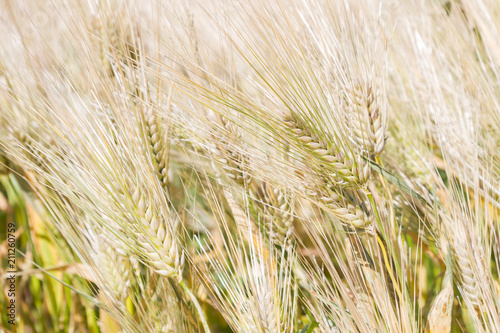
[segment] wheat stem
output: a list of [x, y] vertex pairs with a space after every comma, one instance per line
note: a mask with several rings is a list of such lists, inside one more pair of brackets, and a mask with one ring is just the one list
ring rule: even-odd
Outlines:
[[200, 305], [197, 299], [190, 289], [185, 283], [184, 280], [180, 280], [179, 284], [188, 295], [197, 309], [200, 321], [201, 321], [205, 331], [205, 333], [209, 333], [211, 332], [204, 314]]
[[[396, 224], [394, 208], [392, 194], [383, 175], [379, 172], [379, 176], [380, 182], [381, 182], [388, 199], [390, 212], [390, 219], [393, 230], [397, 230], [397, 224]], [[384, 166], [382, 162], [378, 156], [375, 156], [375, 160], [377, 164], [378, 164], [383, 168]]]
[[376, 237], [380, 247], [381, 247], [382, 252], [387, 271], [396, 290], [400, 299], [402, 303], [404, 300], [403, 296], [394, 277], [392, 273], [392, 269], [390, 266], [385, 247], [382, 241], [378, 235]]
[[[384, 241], [388, 246], [396, 270], [397, 276], [402, 276], [401, 267], [395, 251], [392, 244], [389, 240], [388, 236], [383, 226], [383, 224], [378, 211], [377, 206], [374, 200], [372, 193], [368, 192], [367, 195], [369, 199], [374, 212], [375, 218], [377, 222], [378, 227], [377, 231], [381, 232], [382, 236], [382, 240], [377, 234], [377, 239], [385, 256], [384, 259], [388, 258], [385, 250]], [[392, 275], [390, 266], [387, 259], [386, 263], [385, 263], [394, 285], [397, 288], [398, 285], [396, 284]], [[406, 299], [411, 299], [408, 289], [404, 289], [405, 293]], [[413, 308], [412, 304], [408, 302], [408, 306], [410, 307], [410, 311], [413, 312]], [[400, 295], [402, 303], [405, 300], [402, 297], [401, 293], [397, 293]]]

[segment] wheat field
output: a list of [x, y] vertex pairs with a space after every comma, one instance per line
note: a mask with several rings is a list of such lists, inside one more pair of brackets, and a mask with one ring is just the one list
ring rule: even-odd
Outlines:
[[500, 1], [489, 0], [1, 0], [0, 5], [0, 256], [1, 260], [0, 333], [13, 332], [315, 333], [326, 332], [500, 332]]

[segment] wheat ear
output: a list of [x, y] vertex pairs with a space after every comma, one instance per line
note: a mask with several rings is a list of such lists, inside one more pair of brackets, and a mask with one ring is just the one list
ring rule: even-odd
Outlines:
[[455, 240], [455, 243], [453, 247], [454, 251], [454, 255], [458, 272], [460, 283], [464, 293], [470, 301], [474, 307], [479, 307], [481, 303], [481, 298], [478, 292], [479, 288], [477, 284], [477, 279], [471, 263], [472, 258], [467, 248], [467, 246], [464, 242], [464, 240]]
[[27, 161], [31, 162], [33, 167], [43, 168], [46, 161], [44, 154], [40, 150], [36, 148], [38, 143], [31, 137], [23, 132], [16, 130], [14, 130], [12, 134], [15, 139], [19, 142], [25, 155]]
[[382, 152], [387, 138], [386, 133], [387, 129], [386, 118], [386, 107], [387, 103], [380, 97], [370, 83], [360, 82], [356, 82], [352, 88], [347, 90], [346, 98], [348, 106], [354, 111], [351, 115], [350, 124], [353, 128], [354, 132], [354, 139], [357, 145], [364, 151], [377, 156]]
[[264, 192], [263, 196], [264, 196], [265, 205], [263, 209], [263, 218], [267, 226], [270, 233], [269, 236], [271, 242], [276, 245], [281, 247], [288, 246], [292, 239], [293, 229], [293, 204], [291, 201], [291, 196], [286, 194], [286, 193], [275, 188], [264, 182], [261, 187], [261, 191]]
[[160, 182], [163, 188], [166, 188], [168, 180], [168, 170], [167, 157], [168, 147], [167, 132], [161, 122], [160, 118], [153, 107], [146, 107], [144, 113], [146, 134], [148, 147], [152, 157], [153, 166], [158, 179]]
[[303, 182], [303, 188], [305, 195], [315, 203], [319, 202], [323, 204], [327, 211], [330, 211], [341, 223], [345, 228], [346, 231], [351, 232], [364, 233], [362, 232], [370, 231], [374, 221], [371, 212], [361, 206], [357, 197], [361, 194], [354, 190], [340, 189], [335, 190], [332, 186], [326, 185], [314, 186], [307, 182]]
[[[280, 332], [278, 323], [279, 313], [275, 313], [279, 307], [276, 306], [275, 298], [273, 290], [269, 285], [271, 283], [265, 283], [257, 292], [258, 306], [260, 323], [264, 333], [278, 333]], [[272, 282], [267, 280], [263, 282]]]
[[133, 270], [129, 259], [122, 253], [119, 250], [107, 237], [100, 235], [99, 240], [95, 247], [97, 254], [96, 259], [96, 263], [103, 274], [107, 288], [111, 293], [112, 297], [123, 304], [124, 300], [127, 298], [130, 285], [133, 278]]
[[[238, 184], [247, 187], [252, 183], [252, 178], [247, 171], [248, 169], [248, 161], [242, 153], [236, 152], [229, 148], [227, 140], [220, 140], [220, 138], [214, 138], [214, 140], [216, 147], [213, 152], [217, 157], [222, 166], [222, 168], [225, 172], [226, 176], [228, 177]], [[217, 117], [227, 132], [232, 135], [236, 139], [238, 140], [242, 137], [238, 127], [235, 126], [232, 122], [221, 116]]]
[[[213, 153], [218, 156], [218, 161], [222, 164], [222, 168], [225, 172], [226, 176], [238, 184], [244, 187], [250, 194], [254, 188], [259, 192], [265, 202], [264, 213], [264, 220], [270, 231], [270, 239], [273, 244], [280, 246], [284, 246], [289, 239], [293, 231], [292, 226], [293, 216], [292, 207], [287, 196], [282, 192], [276, 189], [272, 189], [268, 184], [260, 183], [257, 185], [247, 171], [248, 165], [246, 156], [239, 152], [233, 152], [229, 149], [220, 143], [216, 143], [217, 148], [213, 150]], [[220, 117], [225, 129], [239, 138], [240, 136], [239, 129], [234, 124], [223, 117]]]
[[152, 206], [146, 202], [145, 197], [137, 187], [132, 198], [137, 204], [141, 224], [135, 232], [139, 246], [143, 254], [154, 267], [156, 272], [163, 276], [176, 278], [180, 280], [182, 277], [183, 258], [179, 252], [176, 239], [163, 217], [157, 216]]
[[228, 177], [238, 184], [242, 186], [249, 186], [252, 182], [252, 177], [245, 171], [247, 164], [242, 154], [237, 152], [234, 152], [226, 148], [222, 148], [220, 144], [217, 144], [218, 148], [213, 151], [218, 158], [218, 162], [221, 163], [223, 169], [227, 177]]
[[353, 185], [360, 185], [365, 183], [368, 179], [370, 175], [370, 165], [360, 156], [355, 157], [350, 151], [343, 151], [339, 149], [333, 140], [326, 140], [321, 138], [310, 129], [306, 124], [290, 113], [283, 118], [284, 124], [288, 127], [291, 132], [296, 138], [302, 147], [311, 154], [319, 159], [326, 166], [335, 171], [333, 175], [333, 181], [342, 186]]
[[442, 291], [438, 295], [434, 301], [431, 309], [429, 312], [426, 326], [425, 333], [441, 332], [446, 333], [451, 331], [452, 318], [453, 302], [453, 295], [454, 297], [452, 279], [445, 278], [445, 285]]
[[134, 202], [138, 202], [137, 206], [141, 222], [141, 226], [136, 230], [135, 234], [137, 238], [137, 242], [141, 250], [142, 254], [155, 269], [155, 272], [163, 276], [176, 279], [180, 285], [189, 296], [196, 308], [203, 326], [206, 333], [210, 333], [210, 329], [199, 303], [195, 296], [191, 291], [182, 278], [182, 272], [184, 261], [184, 256], [180, 255], [175, 234], [172, 225], [168, 225], [166, 220], [157, 216], [151, 205], [146, 202], [145, 197], [138, 187], [133, 195]]

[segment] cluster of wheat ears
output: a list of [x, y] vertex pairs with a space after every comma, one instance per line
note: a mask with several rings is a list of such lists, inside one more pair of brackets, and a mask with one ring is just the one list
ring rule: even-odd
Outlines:
[[493, 0], [240, 0], [95, 0], [7, 0], [0, 3], [0, 171], [26, 183], [58, 234], [58, 242], [71, 253], [96, 306], [116, 323], [112, 330], [101, 321], [101, 332], [303, 332], [500, 332], [500, 199], [500, 2]]

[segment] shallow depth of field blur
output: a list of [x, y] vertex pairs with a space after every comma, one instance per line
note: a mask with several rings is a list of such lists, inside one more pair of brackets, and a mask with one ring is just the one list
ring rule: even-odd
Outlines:
[[[181, 0], [2, 0], [0, 8], [0, 333], [7, 332], [210, 332], [289, 333], [334, 332], [500, 332], [500, 2], [493, 0]], [[8, 279], [15, 274], [15, 289]]]

